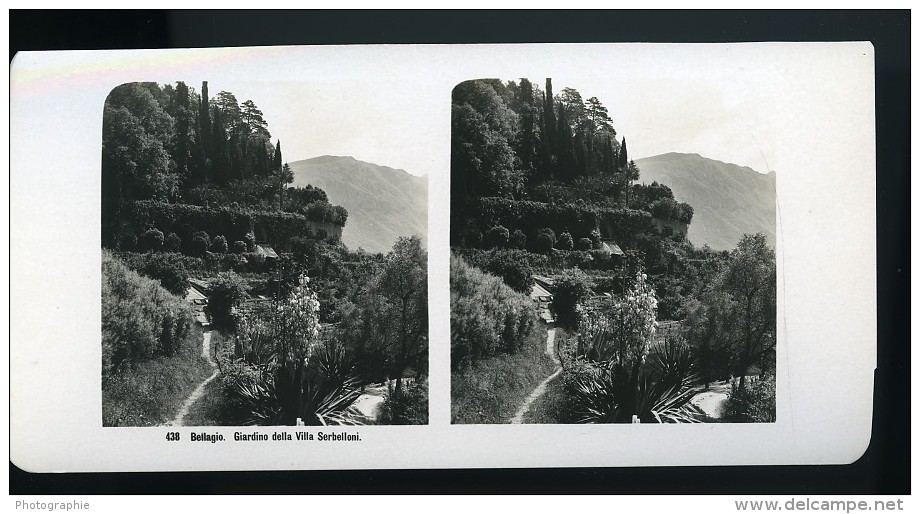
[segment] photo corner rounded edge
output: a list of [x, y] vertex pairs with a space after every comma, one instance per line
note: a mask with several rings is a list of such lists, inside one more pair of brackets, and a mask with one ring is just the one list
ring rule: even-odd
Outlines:
[[875, 405], [877, 388], [876, 383], [878, 379], [878, 365], [873, 367], [871, 375], [871, 390], [869, 395], [870, 399], [868, 413], [866, 413], [869, 420], [866, 430], [859, 433], [860, 439], [856, 440], [852, 448], [847, 450], [837, 464], [849, 466], [856, 464], [861, 460], [867, 457], [874, 444], [878, 444], [878, 442], [873, 436], [876, 432], [875, 421], [876, 407]]

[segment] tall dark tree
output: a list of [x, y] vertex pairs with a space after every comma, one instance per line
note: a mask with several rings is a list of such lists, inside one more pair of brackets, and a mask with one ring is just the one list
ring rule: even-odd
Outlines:
[[280, 142], [280, 138], [276, 144], [273, 157], [272, 164], [272, 171], [282, 168], [283, 159], [282, 161], [282, 154]]
[[263, 117], [263, 113], [255, 104], [252, 100], [247, 100], [242, 104], [240, 112], [243, 128], [247, 131], [247, 135], [254, 136], [259, 136], [265, 138], [269, 138], [270, 134], [267, 128], [267, 124]]
[[176, 171], [181, 178], [188, 178], [191, 173], [190, 167], [191, 157], [191, 124], [194, 118], [192, 112], [189, 107], [189, 88], [184, 82], [178, 81], [175, 90], [175, 150], [173, 155], [176, 166]]
[[221, 91], [214, 101], [215, 108], [220, 111], [223, 125], [227, 134], [233, 134], [239, 132], [242, 124], [241, 111], [237, 99], [233, 93], [226, 91]]
[[208, 94], [208, 81], [202, 81], [201, 97], [199, 106], [199, 110], [200, 142], [204, 150], [204, 154], [206, 158], [209, 157], [209, 148], [208, 144], [211, 131], [210, 102]]
[[618, 168], [625, 168], [628, 163], [628, 159], [626, 142], [625, 135], [619, 149], [618, 158]]
[[533, 89], [531, 82], [526, 78], [522, 78], [520, 84], [520, 123], [519, 156], [522, 166], [526, 172], [533, 174], [536, 163], [536, 154], [537, 136], [535, 130], [535, 125]]
[[224, 126], [223, 116], [220, 109], [215, 109], [213, 113], [211, 140], [213, 146], [212, 167], [212, 176], [215, 183], [223, 185], [229, 183], [231, 176], [231, 166], [230, 149], [228, 143], [227, 131]]
[[597, 97], [591, 97], [586, 101], [587, 116], [596, 132], [607, 132], [612, 136], [616, 136], [616, 131], [613, 129], [612, 120], [609, 115], [607, 108], [605, 108]]
[[574, 142], [571, 125], [570, 126], [564, 106], [560, 102], [558, 115], [559, 114], [556, 133], [556, 149], [558, 176], [566, 180], [573, 180], [576, 174], [576, 162], [574, 150]]
[[283, 166], [274, 171], [274, 176], [278, 188], [279, 204], [279, 210], [283, 210], [283, 201], [284, 191], [288, 184], [292, 183], [294, 179], [293, 173], [289, 165], [286, 162]]
[[544, 150], [546, 162], [545, 164], [548, 171], [548, 175], [551, 177], [555, 171], [556, 157], [556, 120], [553, 95], [552, 92], [552, 78], [546, 78], [546, 89], [543, 99], [543, 134]]

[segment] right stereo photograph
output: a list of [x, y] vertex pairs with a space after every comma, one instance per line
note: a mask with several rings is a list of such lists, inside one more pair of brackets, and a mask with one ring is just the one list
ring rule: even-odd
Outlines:
[[728, 87], [711, 87], [704, 76], [697, 82], [643, 81], [626, 88], [590, 77], [477, 79], [462, 82], [453, 89], [451, 111], [450, 299], [452, 424], [703, 423], [772, 423], [776, 421], [776, 175], [767, 162], [776, 148], [739, 123], [775, 103], [748, 104]]

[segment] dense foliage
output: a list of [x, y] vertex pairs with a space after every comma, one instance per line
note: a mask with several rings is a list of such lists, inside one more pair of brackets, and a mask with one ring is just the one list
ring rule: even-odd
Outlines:
[[501, 279], [482, 272], [470, 266], [460, 258], [452, 256], [450, 274], [451, 302], [451, 363], [455, 369], [480, 359], [501, 353], [513, 353], [518, 351], [534, 330], [537, 319], [536, 310], [530, 299], [507, 286]]
[[745, 388], [745, 378], [751, 371], [752, 366], [758, 366], [763, 374], [775, 364], [776, 326], [776, 265], [773, 250], [767, 246], [765, 238], [762, 234], [744, 236], [736, 249], [732, 251], [726, 265], [716, 277], [713, 285], [694, 305], [688, 316], [689, 336], [692, 342], [711, 351], [723, 351], [729, 356], [728, 369], [713, 370], [714, 378], [740, 377], [739, 388]]
[[427, 254], [422, 248], [420, 239], [415, 236], [409, 238], [399, 238], [376, 272], [345, 308], [339, 328], [340, 337], [351, 351], [360, 356], [360, 372], [367, 381], [377, 381], [390, 378], [397, 378], [397, 389], [402, 388], [402, 378], [411, 374], [419, 378], [427, 375], [428, 337], [428, 309]]
[[575, 342], [562, 350], [568, 410], [573, 422], [610, 423], [652, 422], [694, 422], [701, 420], [701, 413], [688, 403], [695, 393], [696, 369], [690, 348], [680, 340], [669, 340], [655, 348], [656, 314], [657, 300], [644, 275], [638, 275], [634, 281], [633, 287], [623, 295], [581, 311], [580, 331]]
[[299, 422], [308, 425], [359, 424], [362, 418], [353, 405], [360, 394], [360, 382], [355, 369], [355, 362], [342, 345], [320, 339], [319, 304], [306, 276], [302, 276], [288, 298], [277, 300], [268, 315], [251, 320], [244, 316], [239, 321], [238, 336], [223, 379], [225, 393], [232, 417], [242, 424], [273, 425], [295, 425]]
[[[285, 241], [305, 228], [304, 219], [321, 225], [309, 228], [338, 237], [347, 219], [347, 211], [340, 206], [330, 205], [324, 191], [315, 187], [289, 188], [294, 175], [282, 158], [280, 141], [272, 146], [267, 124], [260, 109], [250, 99], [240, 104], [232, 93], [222, 90], [214, 99], [208, 96], [208, 82], [203, 82], [200, 94], [180, 81], [175, 86], [150, 83], [131, 83], [118, 86], [109, 95], [104, 106], [102, 158], [103, 246], [134, 250], [136, 237], [140, 237], [140, 250], [159, 250], [164, 242], [159, 231], [175, 232], [183, 242], [200, 251], [200, 242], [192, 243], [190, 235], [193, 230], [203, 230], [214, 236], [223, 235], [229, 241], [242, 240], [244, 234], [256, 230], [263, 239]], [[200, 214], [187, 220], [177, 213], [179, 225], [160, 219], [144, 220], [137, 217], [154, 214], [138, 200], [165, 205], [179, 203], [199, 206], [209, 213], [214, 205], [249, 218], [228, 228], [225, 218], [215, 227]], [[294, 218], [274, 215], [278, 211], [288, 211]]]
[[384, 401], [381, 414], [378, 420], [379, 424], [396, 425], [428, 425], [428, 384], [424, 382], [415, 382], [402, 388], [390, 388]]
[[[526, 336], [507, 337], [501, 322], [516, 319], [521, 307], [503, 286], [525, 294], [532, 288], [534, 272], [540, 274], [553, 297], [540, 297], [541, 309], [549, 307], [560, 327], [578, 331], [567, 336], [565, 386], [552, 389], [561, 406], [545, 407], [543, 412], [563, 413], [567, 422], [696, 421], [702, 416], [687, 403], [694, 392], [714, 381], [740, 376], [733, 398], [739, 412], [762, 400], [745, 390], [748, 376], [767, 374], [775, 364], [775, 257], [762, 235], [744, 237], [732, 254], [694, 247], [686, 238], [695, 209], [677, 200], [668, 185], [638, 183], [642, 170], [629, 158], [625, 136], [618, 141], [610, 113], [596, 96], [585, 101], [577, 90], [566, 87], [554, 95], [552, 80], [547, 78], [543, 91], [526, 79], [505, 82], [491, 79], [461, 82], [452, 93], [451, 184], [451, 274], [452, 370], [464, 386], [478, 390], [476, 377], [462, 374], [475, 368], [485, 382], [500, 368], [514, 381], [524, 374], [506, 371], [504, 355], [515, 355]], [[470, 406], [495, 411], [486, 400], [504, 405], [501, 399], [482, 394]], [[664, 333], [656, 335], [656, 319], [670, 320]], [[764, 415], [737, 414], [736, 418], [751, 421]]]
[[103, 251], [102, 260], [102, 364], [103, 382], [114, 372], [120, 368], [133, 365], [160, 356], [170, 356], [176, 354], [182, 345], [191, 344], [187, 340], [192, 322], [192, 314], [186, 303], [166, 290], [155, 280], [144, 277], [131, 270], [107, 251]]

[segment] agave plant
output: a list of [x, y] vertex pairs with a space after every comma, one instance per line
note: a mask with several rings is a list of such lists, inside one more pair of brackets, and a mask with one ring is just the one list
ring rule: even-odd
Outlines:
[[700, 422], [703, 413], [689, 402], [697, 390], [687, 385], [691, 379], [687, 377], [661, 374], [648, 364], [637, 362], [631, 366], [613, 363], [597, 368], [596, 373], [584, 374], [574, 379], [570, 388], [574, 421], [580, 423], [628, 423], [636, 421], [658, 423]]
[[319, 304], [306, 276], [301, 276], [298, 284], [287, 299], [277, 301], [271, 316], [264, 320], [249, 320], [243, 317], [236, 350], [236, 371], [230, 376], [229, 391], [231, 401], [245, 424], [262, 425], [295, 425], [299, 421], [306, 425], [326, 425], [361, 424], [361, 414], [352, 406], [360, 395], [360, 384], [355, 363], [348, 355], [343, 345], [335, 341], [321, 341], [319, 327]]
[[605, 308], [586, 313], [579, 339], [574, 369], [569, 371], [568, 387], [574, 421], [584, 423], [627, 423], [636, 421], [661, 423], [700, 422], [704, 414], [689, 402], [695, 393], [696, 374], [693, 355], [689, 347], [680, 339], [667, 339], [652, 349], [656, 325], [655, 319], [656, 301], [653, 290], [645, 282], [645, 275], [639, 274], [632, 290], [628, 291], [623, 298], [612, 302]]
[[362, 416], [353, 405], [360, 395], [360, 382], [355, 370], [355, 365], [340, 344], [328, 343], [319, 347], [310, 358], [302, 361], [287, 360], [278, 365], [263, 366], [258, 372], [242, 375], [232, 384], [231, 392], [235, 404], [242, 414], [244, 424], [255, 425], [295, 425], [299, 419], [304, 425], [353, 425], [362, 424]]

